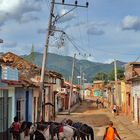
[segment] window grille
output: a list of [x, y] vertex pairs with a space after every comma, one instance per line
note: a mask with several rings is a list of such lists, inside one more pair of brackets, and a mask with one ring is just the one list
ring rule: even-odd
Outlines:
[[18, 101], [17, 99], [16, 108], [17, 112], [16, 113], [19, 120], [20, 121], [24, 121], [25, 119], [25, 101], [23, 99], [19, 99]]

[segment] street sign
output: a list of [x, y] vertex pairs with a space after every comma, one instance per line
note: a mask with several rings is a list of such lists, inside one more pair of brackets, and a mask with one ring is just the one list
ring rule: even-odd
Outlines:
[[82, 78], [80, 77], [82, 76], [77, 76], [78, 79]]

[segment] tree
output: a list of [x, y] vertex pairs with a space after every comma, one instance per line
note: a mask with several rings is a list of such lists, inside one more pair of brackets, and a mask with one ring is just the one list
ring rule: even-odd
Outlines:
[[106, 81], [108, 79], [108, 75], [107, 74], [103, 72], [98, 72], [100, 73], [96, 73], [96, 74], [93, 78], [93, 82], [95, 80], [99, 80]]
[[[119, 69], [118, 67], [117, 72], [117, 79], [119, 79], [120, 80], [124, 78], [124, 69]], [[115, 78], [114, 69], [111, 69], [113, 70], [109, 73], [108, 78], [109, 76], [109, 80], [113, 80], [114, 82]]]
[[30, 56], [30, 62], [34, 63], [34, 45], [32, 45]]

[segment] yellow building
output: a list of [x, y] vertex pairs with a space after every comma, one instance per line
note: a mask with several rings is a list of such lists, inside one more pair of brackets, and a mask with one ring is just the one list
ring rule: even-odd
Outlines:
[[123, 113], [127, 112], [126, 111], [126, 86], [125, 81], [121, 81], [121, 108]]

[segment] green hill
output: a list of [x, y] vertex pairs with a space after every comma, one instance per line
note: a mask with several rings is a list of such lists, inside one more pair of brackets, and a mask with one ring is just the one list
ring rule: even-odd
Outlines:
[[[77, 80], [76, 78], [79, 74], [80, 76], [80, 67], [81, 67], [85, 74], [85, 79], [87, 79], [87, 82], [90, 82], [96, 73], [100, 72], [104, 72], [107, 73], [111, 71], [113, 69], [114, 65], [113, 63], [109, 64], [100, 63], [96, 62], [92, 62], [87, 60], [80, 60], [76, 59], [74, 75], [74, 78], [75, 82]], [[62, 74], [65, 78], [66, 79], [68, 80], [71, 75], [71, 71], [72, 67], [73, 58], [69, 56], [64, 56], [56, 54], [50, 53], [48, 53], [47, 62], [47, 69], [50, 70], [55, 71]], [[34, 54], [34, 62], [37, 66], [41, 67], [42, 63], [42, 56], [44, 56], [40, 53], [36, 52]], [[123, 62], [117, 61], [117, 67], [122, 67], [125, 63]], [[25, 55], [21, 57], [25, 58], [26, 60], [30, 60], [30, 55]]]

